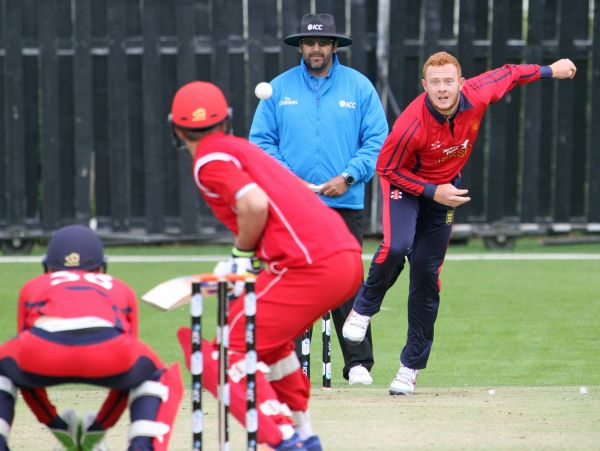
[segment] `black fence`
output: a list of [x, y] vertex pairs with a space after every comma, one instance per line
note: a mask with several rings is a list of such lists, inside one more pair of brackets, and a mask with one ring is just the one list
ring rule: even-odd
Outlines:
[[[296, 32], [301, 15], [315, 10], [334, 13], [339, 30], [351, 34], [355, 44], [340, 51], [340, 60], [368, 75], [383, 95], [390, 125], [401, 110], [420, 92], [420, 68], [426, 56], [442, 48], [458, 55], [466, 78], [507, 62], [532, 62], [546, 64], [566, 56], [578, 64], [577, 78], [571, 82], [542, 81], [515, 90], [491, 108], [463, 176], [474, 200], [459, 209], [456, 230], [466, 227], [470, 233], [517, 233], [549, 227], [600, 231], [600, 127], [593, 127], [593, 118], [600, 117], [600, 1], [588, 0], [530, 0], [525, 12], [521, 0], [478, 1], [474, 0], [371, 1], [218, 0], [0, 0], [0, 191], [0, 241], [5, 251], [18, 250], [31, 239], [45, 236], [62, 224], [96, 222], [101, 235], [114, 240], [152, 241], [178, 239], [217, 240], [227, 235], [200, 199], [193, 186], [189, 157], [173, 153], [166, 118], [175, 89], [192, 79], [212, 80], [224, 90], [234, 110], [234, 133], [246, 137], [256, 103], [253, 86], [300, 62], [298, 51], [282, 43], [282, 37]], [[367, 226], [370, 233], [380, 232], [377, 179], [368, 187]]]

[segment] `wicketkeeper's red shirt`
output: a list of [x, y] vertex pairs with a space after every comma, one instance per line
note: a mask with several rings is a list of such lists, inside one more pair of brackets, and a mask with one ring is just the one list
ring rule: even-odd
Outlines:
[[219, 132], [208, 135], [200, 141], [196, 150], [193, 167], [194, 180], [199, 190], [217, 218], [236, 235], [238, 231], [236, 209], [236, 200], [256, 184], [265, 191], [269, 198], [269, 212], [266, 225], [257, 247], [257, 256], [267, 262], [273, 262], [283, 266], [303, 266], [345, 250], [360, 251], [360, 247], [339, 215], [324, 204], [300, 179], [270, 156], [247, 140]]
[[115, 328], [136, 337], [138, 333], [138, 311], [136, 295], [130, 287], [118, 279], [103, 273], [74, 270], [45, 273], [34, 278], [24, 285], [20, 292], [19, 298], [17, 323], [19, 332], [31, 329], [34, 325], [35, 321], [42, 316], [66, 319], [92, 317], [104, 319]]

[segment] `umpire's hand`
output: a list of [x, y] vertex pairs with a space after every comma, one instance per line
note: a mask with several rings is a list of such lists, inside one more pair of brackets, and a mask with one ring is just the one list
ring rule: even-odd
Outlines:
[[348, 186], [343, 176], [339, 175], [334, 177], [325, 183], [319, 193], [327, 197], [332, 197], [339, 196], [343, 194], [348, 190]]

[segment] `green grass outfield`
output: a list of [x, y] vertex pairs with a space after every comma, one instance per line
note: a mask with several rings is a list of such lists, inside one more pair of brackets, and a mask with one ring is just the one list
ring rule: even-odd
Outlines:
[[[428, 368], [421, 373], [417, 389], [434, 396], [437, 392], [446, 397], [449, 389], [486, 390], [490, 388], [512, 390], [516, 387], [553, 387], [579, 395], [579, 387], [587, 386], [590, 402], [600, 389], [600, 245], [556, 246], [542, 247], [535, 239], [521, 239], [514, 250], [491, 254], [475, 239], [466, 246], [451, 246], [442, 273], [442, 297], [436, 329], [436, 336]], [[332, 337], [333, 392], [345, 398], [366, 393], [365, 404], [381, 395], [384, 402], [388, 386], [397, 369], [406, 331], [407, 270], [385, 298], [382, 311], [372, 319], [375, 348], [374, 384], [369, 390], [349, 388], [341, 376], [341, 357], [336, 337]], [[229, 248], [225, 246], [181, 246], [119, 247], [107, 248], [107, 254], [113, 258], [108, 271], [130, 284], [139, 296], [156, 284], [171, 277], [210, 271], [215, 262], [118, 262], [116, 256], [135, 255], [225, 255]], [[178, 327], [189, 323], [187, 306], [169, 313], [141, 304], [140, 337], [151, 345], [165, 361], [180, 359], [181, 355], [175, 336]], [[25, 281], [41, 272], [40, 262], [17, 262], [0, 258], [0, 340], [4, 341], [15, 334], [16, 301], [19, 289]], [[315, 327], [315, 338], [312, 349], [313, 387], [320, 387], [320, 324]], [[600, 424], [600, 406], [586, 412], [596, 424]], [[204, 329], [212, 330], [214, 314], [209, 307]], [[365, 253], [372, 253], [376, 247], [376, 241], [365, 243]], [[34, 253], [41, 256], [45, 250], [39, 247]], [[524, 443], [525, 448], [532, 449], [537, 446]], [[430, 399], [425, 394], [420, 400]]]
[[[475, 241], [466, 246], [451, 246], [442, 273], [442, 294], [434, 344], [428, 368], [419, 378], [419, 386], [558, 385], [600, 385], [600, 260], [455, 260], [462, 257], [469, 258], [489, 257], [480, 242]], [[171, 277], [210, 271], [215, 262], [110, 262], [110, 256], [141, 255], [226, 255], [229, 246], [148, 246], [144, 247], [111, 247], [106, 249], [109, 259], [109, 272], [130, 284], [139, 296], [156, 284]], [[406, 306], [408, 274], [406, 270], [387, 295], [382, 310], [373, 320], [375, 351], [374, 383], [385, 388], [395, 373], [406, 332]], [[181, 357], [174, 333], [178, 327], [189, 323], [187, 306], [171, 312], [163, 312], [141, 303], [140, 334], [167, 362]], [[19, 289], [26, 280], [40, 273], [41, 267], [34, 256], [35, 263], [0, 263], [0, 340], [4, 341], [15, 333], [16, 302]], [[520, 240], [515, 251], [499, 253], [501, 258], [523, 253], [543, 255], [573, 253], [594, 256], [600, 255], [600, 245], [560, 246], [542, 247], [534, 240]], [[320, 384], [320, 324], [316, 325], [312, 352], [313, 384]], [[333, 385], [342, 385], [339, 347], [334, 335], [332, 342]], [[209, 304], [205, 330], [211, 333], [214, 317]], [[365, 253], [372, 252], [376, 246], [375, 240], [365, 244]], [[41, 247], [37, 252], [40, 256], [45, 251]]]

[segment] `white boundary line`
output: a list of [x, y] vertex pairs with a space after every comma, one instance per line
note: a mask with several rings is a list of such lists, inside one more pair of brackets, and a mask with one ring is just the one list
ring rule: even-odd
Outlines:
[[[572, 260], [600, 260], [600, 254], [594, 253], [483, 253], [479, 254], [450, 254], [446, 256], [445, 261], [491, 261], [506, 260], [510, 261], [529, 260], [553, 260], [557, 261]], [[181, 262], [216, 262], [227, 259], [229, 255], [198, 255], [194, 256], [176, 255], [153, 255], [149, 256], [139, 255], [132, 256], [120, 255], [108, 255], [108, 259], [109, 263], [158, 263]], [[0, 256], [0, 264], [31, 263], [40, 263], [43, 256]], [[373, 257], [373, 254], [363, 254], [362, 259], [369, 262]]]

